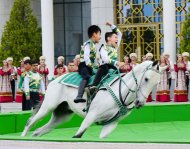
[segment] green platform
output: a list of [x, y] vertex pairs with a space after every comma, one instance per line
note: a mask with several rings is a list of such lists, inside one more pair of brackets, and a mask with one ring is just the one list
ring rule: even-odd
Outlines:
[[[190, 143], [190, 104], [180, 104], [172, 103], [174, 104], [154, 105], [148, 105], [139, 110], [134, 110], [126, 119], [122, 121], [110, 136], [106, 139], [99, 139], [99, 135], [102, 127], [95, 125], [90, 127], [84, 135], [82, 139], [73, 139], [72, 137], [76, 132], [82, 120], [79, 116], [74, 116], [70, 122], [66, 124], [59, 126], [59, 128], [55, 129], [51, 132], [41, 137], [31, 137], [31, 132], [25, 137], [20, 137], [21, 132], [30, 114], [30, 112], [26, 112], [6, 114], [0, 114], [0, 139], [5, 140], [29, 140], [52, 141], [63, 141], [72, 142], [76, 141], [100, 142], [142, 142], [173, 143]], [[43, 124], [47, 121], [49, 117], [40, 122], [36, 127], [38, 127]]]

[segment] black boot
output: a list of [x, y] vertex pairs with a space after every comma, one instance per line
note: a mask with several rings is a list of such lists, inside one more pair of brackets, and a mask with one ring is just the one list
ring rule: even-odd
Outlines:
[[75, 100], [73, 101], [76, 103], [82, 102], [86, 102], [86, 100], [82, 98], [84, 93], [85, 88], [88, 82], [87, 80], [82, 80], [79, 87], [78, 92], [78, 94]]

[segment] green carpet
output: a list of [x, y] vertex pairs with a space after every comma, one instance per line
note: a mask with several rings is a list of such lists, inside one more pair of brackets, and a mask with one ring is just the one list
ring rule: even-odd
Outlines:
[[0, 139], [3, 140], [31, 140], [46, 141], [67, 142], [121, 142], [134, 142], [141, 143], [139, 142], [148, 143], [152, 142], [159, 143], [190, 143], [190, 122], [188, 121], [175, 121], [173, 122], [148, 123], [132, 124], [121, 124], [105, 139], [99, 139], [99, 135], [101, 130], [101, 126], [91, 126], [86, 132], [81, 139], [76, 139], [72, 138], [72, 137], [78, 129], [78, 127], [68, 128], [55, 129], [51, 132], [43, 136], [39, 137], [31, 137], [31, 132], [25, 137], [20, 137], [20, 133], [14, 133], [10, 134], [0, 135]]

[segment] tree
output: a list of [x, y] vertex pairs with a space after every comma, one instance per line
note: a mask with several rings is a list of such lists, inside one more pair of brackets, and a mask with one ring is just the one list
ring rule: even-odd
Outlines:
[[185, 51], [190, 53], [190, 7], [189, 10], [185, 20], [182, 26], [181, 38], [180, 45], [180, 49], [179, 53], [185, 52]]
[[30, 56], [32, 60], [38, 60], [42, 50], [41, 28], [38, 25], [36, 17], [33, 14], [31, 7], [30, 0], [15, 0], [11, 11], [9, 20], [5, 23], [4, 30], [2, 34], [1, 44], [0, 51], [0, 59], [1, 61], [6, 58], [10, 56], [14, 57], [14, 65], [18, 65], [20, 60], [24, 57], [26, 56]]

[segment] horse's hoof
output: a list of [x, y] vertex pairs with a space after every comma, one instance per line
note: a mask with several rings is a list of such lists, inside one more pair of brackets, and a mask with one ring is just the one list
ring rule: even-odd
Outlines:
[[39, 136], [39, 133], [34, 133], [33, 132], [32, 137], [36, 137]]
[[71, 137], [73, 138], [81, 138], [81, 136], [76, 136], [78, 135]]
[[26, 135], [25, 134], [21, 134], [21, 137], [25, 137]]
[[24, 131], [23, 131], [21, 135], [21, 137], [25, 137], [27, 133]]

